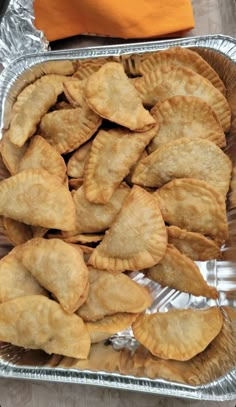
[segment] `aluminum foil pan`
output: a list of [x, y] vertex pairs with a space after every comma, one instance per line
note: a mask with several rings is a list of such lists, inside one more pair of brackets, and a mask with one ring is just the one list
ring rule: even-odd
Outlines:
[[[144, 376], [138, 377], [114, 372], [79, 370], [72, 361], [55, 355], [51, 357], [40, 351], [25, 350], [0, 342], [0, 376], [5, 377], [86, 384], [158, 394], [196, 399], [215, 400], [227, 400], [236, 398], [236, 326], [231, 325], [225, 312], [225, 327], [221, 336], [200, 355], [194, 358], [193, 365], [196, 379], [187, 383], [179, 383], [173, 380], [165, 374], [161, 375], [162, 379], [150, 379]], [[0, 87], [1, 132], [8, 128], [11, 107], [21, 89], [48, 71], [48, 62], [52, 67], [52, 60], [56, 71], [60, 68], [60, 61], [115, 55], [150, 52], [178, 45], [193, 48], [207, 60], [216, 70], [225, 82], [227, 89], [227, 97], [231, 105], [233, 116], [232, 127], [227, 139], [226, 153], [230, 156], [236, 167], [236, 91], [236, 39], [219, 35], [190, 38], [175, 40], [146, 42], [103, 47], [94, 47], [64, 51], [48, 52], [37, 54], [29, 54], [14, 60], [2, 73]], [[228, 215], [230, 238], [224, 248], [222, 261], [197, 262], [201, 272], [209, 284], [216, 286], [220, 294], [217, 305], [236, 307], [236, 208], [229, 202]], [[148, 285], [155, 300], [149, 312], [153, 312], [157, 310], [164, 311], [174, 308], [202, 308], [215, 305], [215, 301], [182, 293], [166, 288], [162, 288], [157, 284], [146, 279], [140, 273], [131, 276], [141, 284]], [[112, 337], [109, 343], [115, 349], [127, 351], [128, 359], [135, 350], [138, 345], [132, 336], [131, 330], [126, 330]], [[0, 257], [6, 254], [10, 248], [5, 236], [0, 232]], [[9, 175], [0, 164], [0, 179]]]
[[34, 19], [33, 6], [33, 0], [10, 0], [9, 3], [5, 0], [7, 7], [0, 23], [0, 64], [7, 66], [15, 57], [24, 56], [26, 52], [39, 53], [48, 49], [48, 42], [43, 33], [35, 28], [33, 23]]

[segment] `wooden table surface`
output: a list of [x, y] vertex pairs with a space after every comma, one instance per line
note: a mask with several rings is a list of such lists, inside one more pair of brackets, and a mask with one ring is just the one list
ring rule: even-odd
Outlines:
[[[97, 407], [135, 407], [139, 406], [146, 407], [167, 406], [171, 407], [190, 406], [198, 407], [200, 406], [209, 407], [213, 406], [236, 407], [236, 401], [225, 402], [223, 403], [215, 402], [193, 401], [162, 397], [137, 393], [71, 384], [49, 383], [45, 383], [15, 380], [11, 379], [0, 379], [0, 407], [86, 407], [94, 406]], [[236, 37], [236, 0], [192, 0], [195, 18], [195, 29], [188, 33], [189, 36], [220, 33]], [[70, 41], [66, 41], [66, 48], [88, 44], [88, 41], [80, 38], [74, 38]], [[55, 48], [60, 48], [65, 44], [57, 43]], [[103, 43], [107, 40], [102, 39]]]

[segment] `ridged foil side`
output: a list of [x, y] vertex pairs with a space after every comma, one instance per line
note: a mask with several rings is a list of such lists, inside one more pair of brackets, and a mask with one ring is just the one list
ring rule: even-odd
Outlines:
[[43, 33], [35, 28], [34, 23], [33, 0], [11, 0], [0, 24], [0, 62], [5, 68], [14, 59], [28, 53], [39, 53], [48, 49], [48, 42]]

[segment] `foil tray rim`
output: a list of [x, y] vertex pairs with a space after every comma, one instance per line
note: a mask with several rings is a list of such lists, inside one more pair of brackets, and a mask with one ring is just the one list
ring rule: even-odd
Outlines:
[[[216, 380], [205, 385], [195, 386], [169, 381], [162, 379], [154, 379], [144, 378], [118, 374], [120, 373], [95, 372], [87, 370], [82, 371], [72, 368], [18, 366], [7, 362], [0, 358], [0, 378], [10, 378], [45, 381], [52, 382], [84, 384], [102, 387], [113, 388], [166, 396], [171, 396], [189, 399], [215, 401], [236, 400], [236, 367], [230, 372]], [[0, 100], [1, 114], [0, 129], [2, 129], [6, 99], [9, 91], [18, 77], [26, 71], [41, 63], [54, 60], [95, 57], [101, 57], [105, 55], [114, 55], [138, 53], [164, 49], [173, 46], [194, 47], [211, 49], [222, 54], [236, 64], [236, 39], [232, 37], [219, 34], [214, 35], [207, 35], [177, 39], [150, 41], [110, 45], [106, 46], [77, 48], [66, 50], [41, 52], [37, 54], [26, 54], [13, 60], [10, 66], [4, 69], [0, 77]]]

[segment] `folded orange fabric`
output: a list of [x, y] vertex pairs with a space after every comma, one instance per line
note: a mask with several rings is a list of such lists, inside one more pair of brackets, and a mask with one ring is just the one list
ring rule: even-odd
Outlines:
[[194, 20], [192, 8], [190, 0], [35, 0], [34, 6], [35, 10], [35, 24], [38, 29], [43, 30], [48, 40], [51, 41], [85, 33], [125, 38], [145, 38], [165, 35], [182, 31], [188, 30], [194, 27]]

